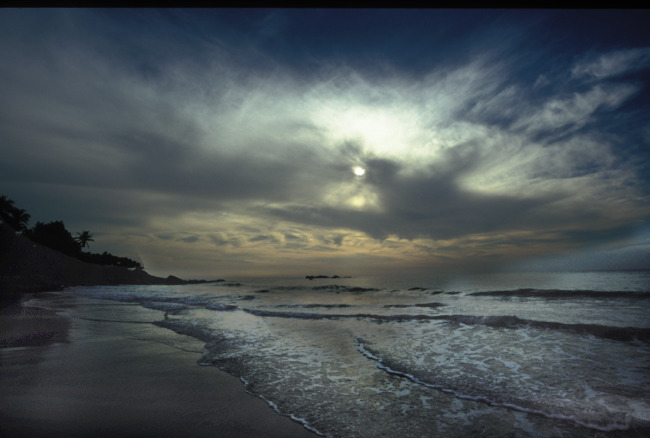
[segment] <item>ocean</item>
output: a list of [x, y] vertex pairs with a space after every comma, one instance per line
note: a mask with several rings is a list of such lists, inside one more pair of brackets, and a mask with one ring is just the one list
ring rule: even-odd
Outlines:
[[324, 278], [235, 278], [213, 283], [172, 286], [133, 286], [75, 287], [66, 292], [86, 298], [117, 301], [160, 312], [154, 324], [201, 340], [206, 346], [197, 366], [213, 366], [240, 378], [246, 390], [266, 401], [278, 413], [290, 417], [318, 435], [332, 437], [605, 437], [650, 436], [650, 271], [622, 272], [508, 273], [456, 277], [431, 276]]

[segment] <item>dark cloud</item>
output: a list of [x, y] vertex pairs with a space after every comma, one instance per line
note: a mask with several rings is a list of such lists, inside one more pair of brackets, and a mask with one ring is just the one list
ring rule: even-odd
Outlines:
[[289, 221], [333, 228], [348, 228], [362, 231], [377, 239], [384, 239], [391, 235], [396, 235], [401, 238], [412, 239], [421, 237], [437, 239], [448, 239], [468, 234], [537, 227], [547, 223], [551, 219], [555, 222], [562, 222], [565, 218], [543, 217], [535, 218], [536, 210], [553, 199], [523, 198], [506, 196], [480, 195], [462, 190], [447, 176], [428, 176], [394, 179], [383, 179], [380, 184], [375, 185], [383, 206], [383, 212], [363, 211], [322, 206], [307, 207], [303, 206], [290, 206], [283, 208], [266, 208], [265, 212]]
[[194, 243], [198, 241], [200, 237], [196, 236], [189, 236], [177, 239], [186, 243]]
[[215, 234], [208, 234], [208, 239], [218, 246], [224, 246], [229, 245], [233, 247], [240, 247], [241, 245], [240, 239], [236, 237], [228, 236], [224, 233], [217, 233]]
[[251, 237], [251, 238], [247, 240], [250, 242], [258, 242], [262, 241], [273, 240], [272, 236], [264, 235], [259, 235], [257, 236]]

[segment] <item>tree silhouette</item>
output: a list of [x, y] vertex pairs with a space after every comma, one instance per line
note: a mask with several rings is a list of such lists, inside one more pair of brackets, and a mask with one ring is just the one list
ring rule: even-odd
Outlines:
[[2, 221], [16, 230], [22, 232], [28, 229], [27, 225], [30, 219], [30, 215], [23, 209], [16, 208], [14, 205], [14, 201], [9, 199], [4, 195], [0, 197], [0, 217]]
[[81, 248], [88, 247], [89, 247], [89, 242], [93, 242], [94, 240], [91, 235], [89, 231], [84, 231], [81, 233], [77, 233], [78, 235], [79, 236], [74, 239], [80, 244]]
[[54, 221], [47, 223], [38, 221], [32, 229], [27, 227], [30, 217], [25, 210], [14, 207], [14, 201], [3, 195], [0, 198], [0, 221], [20, 232], [25, 236], [35, 242], [83, 261], [95, 264], [119, 266], [132, 269], [143, 270], [144, 268], [140, 263], [126, 257], [115, 256], [105, 251], [103, 254], [95, 254], [87, 252], [82, 252], [82, 248], [87, 247], [89, 242], [93, 242], [92, 234], [88, 231], [84, 231], [75, 238], [66, 228], [62, 221]]
[[72, 236], [65, 226], [62, 221], [56, 221], [45, 223], [39, 221], [33, 228], [26, 233], [27, 237], [36, 242], [63, 253], [71, 256], [76, 257], [81, 253], [81, 249], [80, 245]]
[[10, 224], [17, 230], [22, 232], [28, 229], [27, 225], [30, 219], [30, 215], [23, 209], [15, 208], [11, 215], [11, 219]]
[[0, 196], [0, 215], [1, 213], [3, 219], [5, 218], [5, 214], [7, 214], [14, 208], [14, 201], [9, 199], [4, 195]]

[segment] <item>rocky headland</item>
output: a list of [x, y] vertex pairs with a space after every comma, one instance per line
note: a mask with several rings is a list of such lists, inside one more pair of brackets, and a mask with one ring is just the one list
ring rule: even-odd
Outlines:
[[0, 223], [0, 298], [6, 299], [13, 295], [21, 293], [60, 290], [66, 287], [85, 285], [156, 284], [183, 284], [211, 282], [207, 280], [184, 280], [171, 275], [166, 278], [153, 276], [143, 270], [109, 265], [99, 265], [84, 262], [34, 242], [16, 231], [4, 223]]

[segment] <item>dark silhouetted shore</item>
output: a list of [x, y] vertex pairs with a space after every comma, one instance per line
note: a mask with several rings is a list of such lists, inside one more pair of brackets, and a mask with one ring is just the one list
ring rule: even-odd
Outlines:
[[5, 224], [0, 223], [0, 297], [4, 302], [15, 300], [17, 295], [22, 293], [61, 290], [66, 287], [85, 285], [153, 284], [188, 284], [206, 282], [205, 280], [184, 280], [171, 275], [166, 278], [153, 276], [142, 270], [113, 266], [101, 265], [86, 263], [64, 254], [33, 242], [15, 231]]

